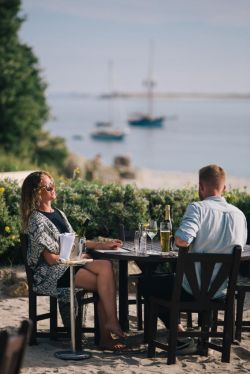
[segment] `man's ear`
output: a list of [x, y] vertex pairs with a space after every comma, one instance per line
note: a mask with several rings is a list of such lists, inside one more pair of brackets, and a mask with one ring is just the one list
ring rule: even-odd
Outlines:
[[202, 192], [204, 189], [204, 185], [201, 180], [200, 182], [199, 180], [199, 188]]

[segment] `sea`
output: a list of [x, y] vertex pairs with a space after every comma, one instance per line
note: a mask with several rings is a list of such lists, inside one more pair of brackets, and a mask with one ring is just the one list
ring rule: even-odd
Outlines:
[[[250, 177], [250, 101], [246, 99], [203, 99], [155, 98], [153, 105], [154, 114], [165, 117], [164, 127], [160, 128], [141, 128], [129, 126], [127, 121], [135, 112], [147, 112], [147, 103], [144, 97], [136, 97], [107, 99], [91, 96], [65, 95], [49, 95], [48, 100], [51, 110], [51, 117], [44, 127], [52, 134], [63, 137], [69, 150], [76, 154], [91, 159], [100, 153], [103, 163], [112, 165], [116, 156], [125, 156], [129, 157], [134, 167], [151, 169], [155, 170], [197, 173], [199, 168], [208, 164], [215, 163], [225, 168], [228, 174], [238, 177]], [[111, 120], [114, 128], [120, 128], [126, 131], [125, 139], [121, 141], [98, 141], [91, 138], [91, 133], [96, 130], [96, 122]]]

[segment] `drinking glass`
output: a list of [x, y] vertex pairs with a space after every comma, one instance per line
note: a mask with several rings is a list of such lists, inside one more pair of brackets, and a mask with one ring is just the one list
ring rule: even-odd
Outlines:
[[136, 232], [135, 230], [134, 239], [134, 245], [135, 253], [137, 254], [139, 253], [140, 245], [140, 232], [138, 229]]
[[151, 252], [153, 252], [153, 239], [156, 235], [158, 230], [157, 227], [157, 221], [151, 220], [150, 220], [146, 228], [147, 233], [151, 240]]
[[162, 252], [167, 252], [171, 250], [171, 231], [170, 227], [169, 222], [161, 222], [160, 225], [160, 241]]

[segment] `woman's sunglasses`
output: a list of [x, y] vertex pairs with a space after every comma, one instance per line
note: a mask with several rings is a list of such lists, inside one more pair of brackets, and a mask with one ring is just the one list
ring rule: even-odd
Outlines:
[[44, 189], [48, 192], [50, 192], [54, 190], [55, 188], [55, 184], [53, 183], [48, 184], [50, 185], [41, 186], [40, 189]]

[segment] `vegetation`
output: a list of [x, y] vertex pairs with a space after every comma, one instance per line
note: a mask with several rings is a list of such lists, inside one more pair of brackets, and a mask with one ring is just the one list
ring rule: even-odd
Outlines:
[[[118, 237], [118, 223], [123, 223], [128, 230], [132, 231], [137, 228], [139, 223], [144, 222], [150, 217], [155, 218], [159, 223], [163, 218], [165, 204], [170, 204], [172, 209], [173, 222], [174, 232], [178, 226], [186, 208], [189, 203], [198, 199], [197, 193], [195, 189], [173, 190], [166, 190], [158, 191], [146, 189], [140, 190], [131, 185], [121, 186], [112, 184], [102, 185], [91, 183], [78, 179], [73, 180], [67, 179], [58, 179], [57, 184], [57, 197], [56, 206], [65, 212], [74, 229], [77, 234], [82, 235], [83, 231], [83, 224], [87, 217], [90, 219], [86, 234], [88, 238], [93, 238], [99, 236]], [[16, 262], [20, 261], [19, 240], [20, 220], [19, 216], [20, 188], [16, 183], [5, 180], [0, 182], [0, 263]], [[228, 201], [237, 206], [245, 213], [249, 226], [250, 220], [250, 195], [245, 192], [241, 192], [236, 189], [227, 193], [225, 197]]]
[[24, 165], [53, 165], [61, 170], [68, 153], [63, 139], [58, 137], [54, 138], [48, 133], [43, 130], [44, 123], [48, 120], [49, 110], [46, 100], [45, 94], [46, 84], [42, 76], [38, 61], [31, 48], [19, 40], [18, 32], [25, 19], [19, 16], [21, 8], [21, 0], [0, 0], [0, 7], [0, 116], [0, 170], [6, 170], [5, 163], [6, 156], [13, 161], [12, 166], [16, 168], [20, 163], [21, 158]]

